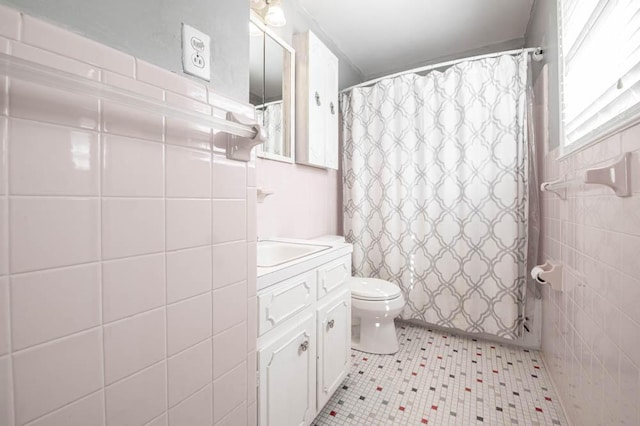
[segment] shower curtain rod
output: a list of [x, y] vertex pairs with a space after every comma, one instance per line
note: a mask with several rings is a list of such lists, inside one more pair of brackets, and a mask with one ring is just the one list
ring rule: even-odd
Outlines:
[[523, 48], [506, 51], [484, 54], [471, 57], [457, 59], [435, 64], [428, 65], [400, 72], [377, 78], [351, 86], [340, 91], [342, 93], [357, 88], [369, 86], [383, 80], [400, 76], [406, 74], [422, 72], [453, 65], [463, 62], [483, 59], [505, 55], [512, 55], [520, 53], [527, 53], [540, 52], [543, 50], [539, 47], [533, 48]]

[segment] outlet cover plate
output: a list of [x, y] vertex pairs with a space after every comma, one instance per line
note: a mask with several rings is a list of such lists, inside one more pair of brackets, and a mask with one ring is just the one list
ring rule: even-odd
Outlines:
[[183, 69], [185, 73], [210, 81], [211, 68], [210, 49], [210, 36], [184, 23], [182, 25], [182, 57]]

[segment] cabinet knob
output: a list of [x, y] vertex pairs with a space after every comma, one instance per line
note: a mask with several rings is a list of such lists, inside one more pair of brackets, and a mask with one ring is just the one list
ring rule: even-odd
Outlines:
[[333, 102], [330, 102], [330, 111], [332, 115], [335, 115], [335, 111], [334, 104]]
[[335, 320], [332, 319], [332, 320], [328, 322], [328, 324], [329, 328], [333, 328], [335, 324]]
[[305, 352], [308, 350], [309, 344], [309, 342], [310, 341], [306, 340], [299, 346], [300, 351]]
[[321, 105], [320, 96], [318, 92], [316, 90], [315, 95], [315, 97], [316, 105], [319, 106]]

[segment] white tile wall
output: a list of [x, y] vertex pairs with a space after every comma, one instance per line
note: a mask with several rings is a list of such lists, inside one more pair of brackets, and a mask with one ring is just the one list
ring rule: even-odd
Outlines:
[[11, 287], [13, 342], [14, 349], [21, 349], [100, 325], [100, 278], [99, 267], [97, 263], [16, 275], [11, 280]]
[[14, 391], [16, 423], [23, 424], [64, 405], [100, 389], [104, 386], [102, 368], [103, 362], [102, 331], [97, 328], [13, 354]]
[[137, 197], [164, 197], [164, 144], [114, 135], [104, 135], [103, 140], [102, 167], [102, 196]]
[[[170, 303], [211, 291], [212, 285], [212, 251], [210, 246], [196, 248], [176, 251], [167, 253], [167, 269], [166, 273], [167, 283], [167, 301]], [[215, 304], [217, 300], [214, 296], [214, 312], [216, 312]]]
[[104, 404], [104, 393], [99, 391], [66, 406], [59, 410], [44, 416], [29, 424], [31, 426], [103, 426], [105, 417]]
[[212, 402], [213, 389], [211, 383], [201, 390], [178, 405], [169, 410], [169, 424], [176, 426], [206, 426], [211, 425], [213, 421]]
[[102, 289], [103, 319], [105, 323], [120, 319], [165, 305], [165, 254], [151, 254], [153, 255], [139, 256], [112, 261], [102, 262]]
[[[34, 197], [11, 197], [9, 212], [11, 219], [9, 223], [10, 270], [12, 273], [25, 272], [91, 262], [99, 260], [100, 246], [99, 201], [94, 198], [50, 198], [42, 196]], [[59, 246], [64, 241], [64, 250]]]
[[[0, 87], [0, 425], [13, 426], [171, 425], [255, 424], [255, 389], [255, 315], [249, 316], [249, 309], [255, 309], [255, 164], [230, 161], [214, 146], [213, 132], [183, 121], [157, 116], [124, 106], [12, 79], [7, 94]], [[135, 92], [183, 108], [220, 116], [223, 104], [250, 115], [252, 107], [219, 97], [203, 85], [0, 5], [0, 51]]]
[[[569, 417], [575, 425], [640, 425], [640, 272], [638, 258], [640, 246], [640, 186], [635, 184], [633, 197], [619, 199], [604, 187], [586, 186], [570, 189], [566, 202], [548, 193], [542, 193], [542, 257], [554, 259], [564, 264], [564, 281], [576, 286], [573, 290], [562, 293], [543, 289], [543, 324], [542, 343], [545, 356]], [[541, 180], [546, 181], [555, 179], [565, 174], [576, 176], [588, 168], [602, 166], [617, 158], [624, 152], [633, 152], [633, 181], [640, 184], [640, 125], [637, 126], [563, 159], [557, 161], [558, 151], [544, 153], [541, 165]], [[545, 139], [539, 143], [539, 151], [544, 152]]]
[[169, 406], [172, 407], [212, 382], [212, 346], [210, 340], [206, 340], [170, 358], [168, 362], [168, 388], [169, 392], [168, 396]]
[[106, 384], [113, 383], [166, 358], [166, 334], [165, 320], [166, 316], [164, 307], [108, 324], [104, 328], [104, 372]]
[[112, 385], [106, 388], [106, 423], [117, 425], [123, 424], [141, 425], [160, 415], [166, 410], [167, 399], [166, 395], [167, 391], [166, 362], [163, 361]]

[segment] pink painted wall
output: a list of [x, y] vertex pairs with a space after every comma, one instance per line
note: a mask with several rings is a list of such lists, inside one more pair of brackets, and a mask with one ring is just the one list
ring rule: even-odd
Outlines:
[[322, 169], [262, 159], [258, 159], [256, 167], [257, 181], [257, 186], [274, 191], [274, 194], [266, 198], [264, 202], [257, 204], [257, 226], [258, 238], [262, 239], [273, 237], [310, 238], [327, 234], [342, 234], [342, 205], [341, 176], [339, 171]]

